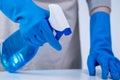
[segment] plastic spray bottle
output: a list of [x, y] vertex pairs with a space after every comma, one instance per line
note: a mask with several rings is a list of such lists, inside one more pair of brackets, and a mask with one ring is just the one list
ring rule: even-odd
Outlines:
[[[7, 38], [4, 42], [0, 44], [0, 56], [1, 62], [5, 70], [9, 72], [13, 72], [12, 73], [17, 71], [18, 70], [28, 63], [36, 54], [38, 49], [38, 47], [32, 46], [27, 44], [25, 40], [20, 36], [20, 34], [19, 30], [17, 31]], [[49, 6], [50, 12], [50, 16], [49, 21], [53, 29], [54, 31], [55, 29], [56, 35], [55, 38], [59, 40], [63, 34], [67, 35], [71, 34], [71, 31], [70, 26], [67, 21], [67, 19], [66, 19], [61, 7], [59, 5], [55, 4], [50, 4]]]

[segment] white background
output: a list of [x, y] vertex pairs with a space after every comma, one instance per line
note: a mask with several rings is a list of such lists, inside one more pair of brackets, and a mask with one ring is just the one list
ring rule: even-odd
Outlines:
[[[79, 11], [80, 25], [80, 29], [79, 27], [80, 31], [80, 38], [81, 46], [82, 60], [83, 66], [82, 64], [83, 69], [87, 69], [86, 60], [87, 62], [87, 55], [88, 57], [90, 43], [89, 42], [89, 14], [87, 5], [86, 0], [79, 0], [79, 5], [80, 3], [79, 7]], [[111, 0], [112, 2], [111, 7], [112, 5], [111, 20], [111, 27], [112, 43], [113, 51], [116, 57], [120, 59], [120, 0]]]

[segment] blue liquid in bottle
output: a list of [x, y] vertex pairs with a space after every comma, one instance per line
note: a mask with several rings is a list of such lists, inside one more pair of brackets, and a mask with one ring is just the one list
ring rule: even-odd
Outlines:
[[34, 46], [32, 46], [26, 43], [24, 39], [20, 36], [20, 34], [19, 30], [14, 33], [2, 43], [1, 48], [1, 60], [2, 64], [6, 71], [7, 70], [9, 72], [13, 72], [11, 73], [15, 72], [21, 68], [29, 62], [35, 55], [37, 53], [38, 47]]

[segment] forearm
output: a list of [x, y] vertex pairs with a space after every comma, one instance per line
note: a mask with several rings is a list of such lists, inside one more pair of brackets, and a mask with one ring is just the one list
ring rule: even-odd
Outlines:
[[91, 15], [97, 12], [102, 11], [107, 13], [110, 14], [110, 8], [103, 6], [95, 8], [90, 12], [90, 16]]
[[111, 0], [86, 0], [88, 5], [90, 15], [91, 14], [92, 14], [98, 11], [104, 11], [108, 13], [110, 13], [111, 9]]

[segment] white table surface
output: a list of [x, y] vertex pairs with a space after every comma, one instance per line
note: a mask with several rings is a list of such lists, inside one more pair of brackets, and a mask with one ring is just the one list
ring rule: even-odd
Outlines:
[[97, 73], [97, 76], [93, 77], [91, 77], [88, 75], [88, 71], [86, 70], [34, 70], [30, 71], [21, 71], [17, 73], [9, 73], [5, 71], [0, 71], [0, 80], [102, 80], [100, 76], [101, 76], [100, 73]]

